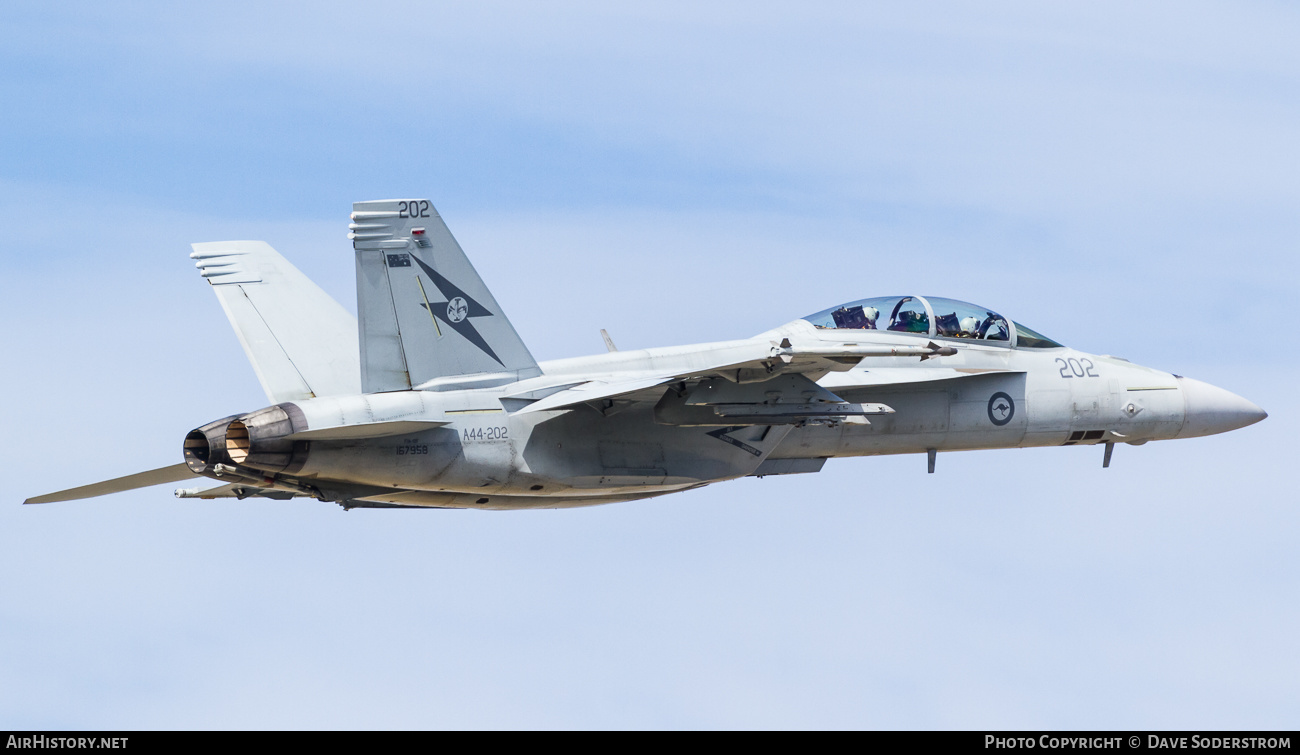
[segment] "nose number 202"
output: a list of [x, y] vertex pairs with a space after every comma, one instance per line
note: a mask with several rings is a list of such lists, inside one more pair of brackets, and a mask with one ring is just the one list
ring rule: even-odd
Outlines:
[[1100, 377], [1095, 371], [1095, 366], [1089, 359], [1061, 358], [1056, 358], [1055, 361], [1061, 365], [1059, 375], [1064, 378]]

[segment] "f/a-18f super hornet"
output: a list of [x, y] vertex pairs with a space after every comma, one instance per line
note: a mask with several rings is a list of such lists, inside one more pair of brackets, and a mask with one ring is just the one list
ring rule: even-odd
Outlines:
[[742, 477], [818, 472], [830, 457], [926, 453], [930, 472], [940, 451], [1047, 446], [1104, 445], [1104, 466], [1116, 444], [1203, 436], [1245, 427], [1267, 416], [1258, 406], [1221, 388], [1112, 357], [1074, 351], [985, 307], [937, 297], [895, 296], [865, 299], [830, 308], [744, 340], [619, 352], [606, 334], [607, 354], [537, 363], [428, 200], [356, 202], [349, 227], [356, 260], [358, 315], [356, 319], [262, 241], [195, 243], [191, 257], [218, 297], [272, 405], [218, 419], [185, 434], [181, 464], [27, 500], [36, 503], [77, 499], [202, 476], [222, 483], [212, 488], [176, 490], [180, 498], [312, 497], [354, 507], [521, 509], [593, 505], [651, 497]]

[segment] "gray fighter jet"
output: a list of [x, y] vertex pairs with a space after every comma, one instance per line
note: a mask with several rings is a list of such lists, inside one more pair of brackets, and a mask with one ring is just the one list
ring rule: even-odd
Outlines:
[[386, 200], [355, 203], [349, 235], [355, 249], [359, 319], [353, 317], [264, 242], [195, 243], [191, 258], [215, 291], [272, 405], [215, 420], [184, 435], [182, 464], [30, 499], [28, 504], [70, 500], [206, 476], [221, 485], [175, 491], [182, 498], [310, 497], [355, 507], [520, 509], [593, 505], [651, 497], [742, 477], [818, 472], [832, 457], [925, 453], [933, 473], [937, 451], [1102, 444], [1107, 467], [1115, 444], [1203, 436], [1245, 427], [1267, 416], [1258, 406], [1221, 388], [1112, 357], [1075, 351], [984, 307], [938, 297], [886, 296], [836, 306], [744, 340], [619, 352], [603, 330], [608, 354], [537, 363], [429, 200]]

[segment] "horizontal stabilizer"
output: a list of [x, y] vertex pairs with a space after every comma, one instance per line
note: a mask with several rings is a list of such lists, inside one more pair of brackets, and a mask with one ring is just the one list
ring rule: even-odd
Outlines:
[[24, 504], [37, 504], [89, 498], [167, 483], [172, 483], [190, 480], [196, 476], [184, 462], [175, 465], [70, 489], [27, 499]]

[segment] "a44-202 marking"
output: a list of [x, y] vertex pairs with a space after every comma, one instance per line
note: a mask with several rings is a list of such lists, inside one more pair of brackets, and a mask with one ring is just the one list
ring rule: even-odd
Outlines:
[[488, 426], [490, 427], [466, 428], [463, 430], [462, 441], [467, 443], [470, 442], [480, 442], [506, 440], [508, 437], [508, 428], [504, 426]]

